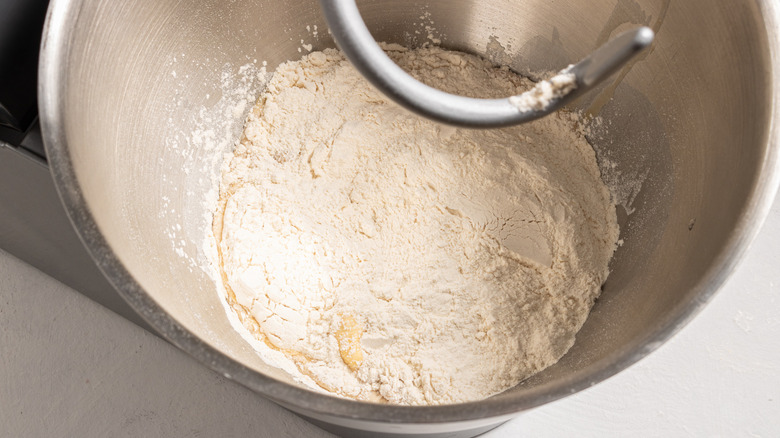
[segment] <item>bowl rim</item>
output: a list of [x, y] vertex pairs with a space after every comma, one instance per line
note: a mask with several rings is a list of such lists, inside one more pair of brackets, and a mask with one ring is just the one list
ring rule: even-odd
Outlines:
[[102, 235], [85, 201], [70, 157], [64, 124], [63, 87], [59, 86], [67, 75], [68, 58], [71, 48], [70, 32], [86, 0], [54, 0], [49, 4], [40, 52], [38, 93], [39, 115], [45, 148], [54, 182], [68, 216], [83, 243], [99, 268], [121, 296], [164, 338], [206, 366], [275, 402], [294, 410], [302, 409], [310, 414], [369, 422], [418, 425], [468, 422], [509, 416], [573, 394], [596, 384], [620, 372], [655, 350], [685, 325], [702, 309], [737, 266], [760, 229], [769, 212], [780, 184], [780, 112], [780, 42], [773, 45], [772, 41], [780, 41], [780, 7], [771, 0], [756, 0], [765, 25], [766, 45], [770, 51], [767, 77], [772, 81], [766, 155], [744, 210], [738, 219], [735, 232], [709, 269], [694, 288], [694, 299], [677, 309], [642, 340], [636, 349], [620, 352], [611, 363], [603, 364], [596, 372], [574, 379], [562, 379], [550, 385], [544, 385], [515, 396], [490, 398], [481, 401], [439, 406], [410, 406], [384, 405], [341, 398], [309, 390], [283, 382], [262, 374], [224, 355], [188, 330], [167, 313], [140, 285], [125, 268]]

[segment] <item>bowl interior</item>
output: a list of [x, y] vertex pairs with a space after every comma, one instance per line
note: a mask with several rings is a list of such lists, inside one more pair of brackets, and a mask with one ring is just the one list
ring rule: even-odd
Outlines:
[[[626, 71], [576, 102], [575, 108], [604, 119], [591, 136], [606, 178], [622, 187], [618, 212], [624, 244], [616, 251], [603, 292], [570, 352], [557, 364], [494, 399], [517, 410], [600, 380], [651, 350], [701, 304], [725, 274], [721, 272], [755, 220], [755, 202], [768, 169], [772, 84], [769, 46], [760, 2], [727, 0], [605, 0], [575, 1], [373, 0], [358, 3], [375, 39], [419, 46], [432, 34], [445, 47], [480, 54], [527, 74], [559, 69], [576, 61], [617, 33], [637, 25], [649, 25], [658, 32], [654, 47]], [[55, 1], [50, 24], [63, 37], [62, 62], [54, 75], [60, 90], [54, 114], [50, 136], [61, 136], [47, 144], [58, 184], [79, 192], [85, 205], [70, 207], [72, 214], [92, 216], [97, 230], [80, 232], [99, 261], [114, 257], [151, 299], [190, 334], [163, 328], [168, 337], [194, 336], [250, 370], [235, 379], [262, 391], [266, 376], [292, 383], [287, 374], [264, 363], [229, 323], [214, 284], [205, 271], [207, 264], [203, 243], [210, 221], [203, 204], [214, 198], [215, 181], [224, 153], [232, 147], [261, 84], [263, 62], [270, 73], [278, 64], [314, 50], [333, 46], [315, 0], [276, 0], [128, 0]], [[154, 326], [165, 327], [165, 316], [147, 308], [140, 309]], [[115, 277], [114, 284], [129, 296], [139, 292]], [[269, 395], [290, 403], [285, 393]]]

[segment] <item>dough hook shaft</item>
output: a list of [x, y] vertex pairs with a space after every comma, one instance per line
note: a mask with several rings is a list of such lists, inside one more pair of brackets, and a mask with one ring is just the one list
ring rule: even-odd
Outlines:
[[449, 94], [423, 84], [406, 73], [391, 60], [374, 40], [362, 19], [354, 0], [321, 0], [321, 5], [331, 32], [337, 44], [362, 75], [387, 96], [408, 109], [425, 117], [447, 124], [477, 128], [501, 127], [529, 122], [558, 110], [578, 96], [588, 91], [622, 67], [631, 59], [650, 45], [655, 34], [649, 27], [642, 27], [623, 33], [606, 43], [580, 62], [568, 68], [566, 72], [574, 75], [575, 87], [559, 96], [553, 98], [542, 108], [524, 108], [514, 103], [522, 99], [523, 95], [517, 96], [511, 101], [509, 97], [500, 99], [477, 99]]

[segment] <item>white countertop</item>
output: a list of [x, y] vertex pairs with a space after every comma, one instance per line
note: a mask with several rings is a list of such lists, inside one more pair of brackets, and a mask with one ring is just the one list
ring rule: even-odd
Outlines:
[[[325, 437], [330, 435], [211, 371], [177, 349], [0, 250], [0, 437], [127, 437], [146, 436], [187, 437], [238, 436], [267, 437]], [[487, 438], [515, 437], [622, 436], [730, 436], [780, 437], [780, 289], [780, 199], [776, 201], [766, 225], [740, 267], [716, 297], [693, 322], [660, 349], [626, 371], [590, 389], [532, 411], [483, 436]]]

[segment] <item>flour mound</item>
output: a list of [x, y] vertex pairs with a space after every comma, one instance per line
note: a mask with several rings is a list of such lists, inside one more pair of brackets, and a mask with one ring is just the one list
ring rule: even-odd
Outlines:
[[[409, 113], [372, 88], [337, 50], [326, 50], [280, 66], [249, 117], [241, 143], [226, 160], [220, 188], [221, 201], [213, 223], [220, 259], [215, 261], [225, 282], [228, 302], [254, 337], [291, 358], [302, 373], [327, 390], [345, 397], [410, 405], [443, 404], [479, 400], [507, 389], [557, 361], [570, 348], [608, 274], [607, 267], [618, 237], [615, 209], [600, 178], [594, 152], [584, 138], [575, 115], [560, 112], [530, 124], [498, 130], [467, 130], [440, 125]], [[472, 97], [495, 98], [521, 94], [535, 85], [505, 68], [497, 68], [475, 56], [433, 48], [411, 50], [387, 44], [388, 55], [418, 79], [443, 90]]]

